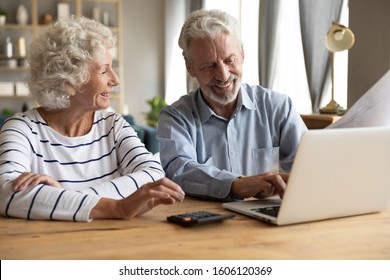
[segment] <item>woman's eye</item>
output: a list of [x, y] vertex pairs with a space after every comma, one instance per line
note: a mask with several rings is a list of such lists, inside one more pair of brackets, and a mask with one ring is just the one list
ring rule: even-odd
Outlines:
[[110, 69], [105, 68], [100, 70], [102, 71], [100, 72], [102, 75], [107, 73], [109, 70]]

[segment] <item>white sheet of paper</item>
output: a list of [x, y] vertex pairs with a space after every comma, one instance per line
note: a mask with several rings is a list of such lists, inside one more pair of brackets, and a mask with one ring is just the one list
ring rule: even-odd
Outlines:
[[340, 120], [329, 126], [326, 128], [338, 128], [359, 127], [390, 126], [390, 69], [384, 76], [361, 97], [347, 112]]

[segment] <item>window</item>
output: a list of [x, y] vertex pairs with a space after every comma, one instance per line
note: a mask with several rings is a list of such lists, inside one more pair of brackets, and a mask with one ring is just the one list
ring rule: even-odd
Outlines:
[[243, 82], [254, 85], [259, 84], [258, 59], [258, 32], [259, 10], [259, 6], [260, 0], [252, 0], [248, 1], [238, 0], [226, 0], [222, 1], [218, 0], [206, 0], [204, 4], [206, 9], [219, 9], [229, 13], [240, 21], [241, 29], [241, 34], [244, 46], [245, 54], [245, 61], [243, 67]]
[[[281, 1], [281, 13], [278, 33], [276, 62], [278, 66], [275, 75], [275, 79], [273, 83], [273, 89], [290, 96], [299, 113], [304, 114], [308, 114], [312, 113], [310, 95], [308, 87], [302, 46], [299, 13], [299, 1]], [[335, 82], [334, 95], [335, 99], [342, 107], [346, 108], [347, 102], [347, 83], [348, 61], [348, 51], [335, 53]], [[343, 1], [342, 13], [340, 19], [341, 24], [348, 26], [348, 1]], [[331, 99], [331, 86], [325, 90], [320, 103], [320, 108], [324, 107]], [[325, 43], [325, 34], [324, 35], [324, 45]]]
[[[300, 114], [308, 114], [312, 113], [310, 97], [307, 81], [305, 67], [301, 37], [299, 14], [299, 1], [281, 1], [281, 21], [279, 25], [276, 56], [275, 58], [277, 67], [273, 83], [273, 90], [289, 95]], [[231, 14], [239, 20], [242, 28], [242, 36], [245, 52], [245, 62], [243, 66], [243, 82], [254, 85], [259, 83], [258, 60], [258, 38], [259, 4], [260, 0], [223, 0], [204, 0], [204, 9], [221, 9]], [[335, 99], [342, 107], [346, 107], [347, 99], [347, 81], [348, 51], [335, 53]], [[185, 80], [185, 75], [169, 75], [171, 82], [166, 82], [166, 99], [169, 104], [187, 92]], [[174, 47], [171, 42], [166, 48], [176, 55], [180, 53], [180, 62], [166, 64], [168, 67], [166, 73], [178, 73], [186, 69], [181, 55], [181, 51], [177, 45], [178, 34], [173, 41]], [[348, 1], [344, 1], [340, 23], [344, 25], [348, 26]], [[321, 107], [325, 106], [331, 99], [331, 87], [323, 95], [320, 106]], [[182, 22], [180, 24], [180, 28], [176, 22], [176, 32], [179, 33]], [[171, 54], [170, 62], [175, 56]], [[175, 18], [174, 15], [166, 18]], [[178, 77], [184, 81], [178, 81]], [[173, 69], [176, 67], [174, 71], [168, 69]], [[176, 88], [172, 86], [176, 84]]]
[[275, 78], [273, 82], [273, 90], [286, 94], [291, 98], [296, 109], [302, 114], [308, 114], [312, 113], [309, 90], [307, 82], [302, 43], [301, 36], [299, 14], [299, 1], [281, 1], [280, 21], [276, 46], [277, 49], [275, 58], [276, 62], [276, 67]]

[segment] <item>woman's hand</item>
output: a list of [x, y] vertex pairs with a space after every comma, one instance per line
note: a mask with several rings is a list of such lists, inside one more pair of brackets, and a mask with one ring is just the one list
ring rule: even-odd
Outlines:
[[29, 172], [24, 172], [13, 181], [12, 185], [14, 190], [17, 191], [22, 191], [26, 189], [28, 187], [34, 187], [41, 183], [44, 184], [55, 187], [59, 188], [63, 188], [61, 184], [56, 180], [48, 175]]
[[289, 175], [286, 173], [274, 173], [269, 172], [258, 175], [250, 176], [243, 176], [238, 178], [234, 181], [232, 185], [231, 194], [236, 195], [242, 198], [247, 198], [254, 197], [262, 199], [268, 197], [278, 194], [282, 199], [286, 188], [286, 184]]
[[129, 219], [142, 214], [161, 204], [173, 204], [177, 202], [182, 202], [185, 196], [183, 190], [175, 183], [167, 178], [163, 178], [155, 182], [148, 183], [144, 185], [134, 193], [126, 198], [119, 200], [114, 200], [105, 198], [101, 198], [99, 202], [91, 212], [90, 219], [104, 218], [110, 218]]

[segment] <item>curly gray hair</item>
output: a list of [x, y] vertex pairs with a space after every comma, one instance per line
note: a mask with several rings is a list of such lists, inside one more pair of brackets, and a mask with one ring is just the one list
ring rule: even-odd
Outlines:
[[187, 64], [191, 64], [191, 59], [189, 46], [191, 39], [207, 38], [211, 38], [222, 33], [235, 36], [242, 46], [241, 32], [239, 22], [234, 17], [227, 13], [223, 11], [215, 9], [211, 10], [197, 10], [191, 13], [187, 18], [181, 30], [178, 42], [180, 48], [183, 50], [182, 53]]
[[106, 50], [115, 47], [116, 39], [109, 28], [98, 22], [84, 17], [77, 18], [72, 17], [68, 19], [59, 19], [43, 34], [39, 36], [31, 43], [29, 52], [28, 61], [30, 70], [27, 82], [32, 97], [42, 106], [47, 109], [59, 109], [68, 107], [70, 105], [68, 88], [78, 89], [88, 81], [90, 77], [89, 70], [89, 65], [91, 61], [103, 56]]

